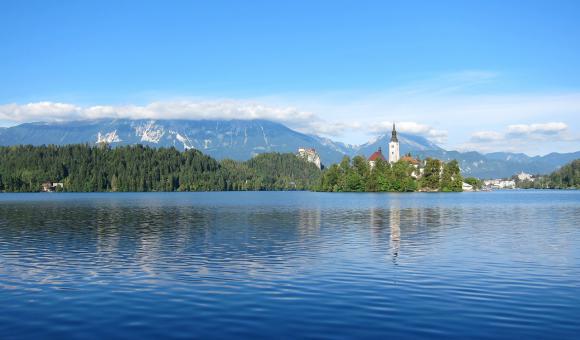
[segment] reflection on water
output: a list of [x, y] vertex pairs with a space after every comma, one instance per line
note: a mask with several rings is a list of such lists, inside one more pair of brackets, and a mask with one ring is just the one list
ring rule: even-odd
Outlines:
[[580, 332], [580, 229], [580, 194], [569, 192], [508, 192], [439, 195], [276, 193], [257, 193], [0, 195], [0, 337], [54, 337], [81, 334], [103, 337], [191, 337], [256, 336], [281, 337], [447, 337], [451, 336], [506, 337], [570, 337]]
[[389, 216], [391, 233], [390, 234], [390, 244], [393, 260], [396, 264], [396, 259], [399, 253], [400, 249], [401, 232], [400, 227], [401, 220], [400, 211], [398, 208], [392, 208]]

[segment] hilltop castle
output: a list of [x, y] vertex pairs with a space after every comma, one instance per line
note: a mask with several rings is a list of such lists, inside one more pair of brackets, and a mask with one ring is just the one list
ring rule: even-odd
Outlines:
[[314, 148], [299, 148], [298, 151], [298, 156], [304, 159], [309, 162], [315, 164], [320, 170], [322, 167], [321, 160], [319, 155]]

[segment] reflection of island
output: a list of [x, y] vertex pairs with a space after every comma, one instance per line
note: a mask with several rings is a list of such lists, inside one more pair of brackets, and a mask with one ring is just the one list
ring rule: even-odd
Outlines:
[[380, 239], [383, 235], [384, 231], [386, 228], [386, 220], [385, 216], [386, 214], [386, 210], [381, 208], [371, 207], [370, 210], [370, 226], [374, 237], [376, 237]]
[[397, 206], [393, 206], [389, 209], [377, 208], [370, 208], [370, 227], [372, 232], [373, 238], [377, 241], [379, 245], [385, 245], [386, 247], [388, 237], [388, 242], [389, 250], [385, 249], [384, 252], [389, 251], [394, 261], [398, 256], [400, 248], [401, 228], [401, 214], [410, 210], [402, 210]]
[[400, 226], [401, 222], [401, 212], [399, 208], [391, 208], [389, 216], [391, 234], [390, 232], [390, 247], [392, 256], [394, 261], [396, 262], [396, 258], [398, 257], [400, 249], [401, 230]]

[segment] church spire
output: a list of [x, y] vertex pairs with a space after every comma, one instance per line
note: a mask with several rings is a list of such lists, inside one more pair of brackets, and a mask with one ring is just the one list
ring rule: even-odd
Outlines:
[[398, 143], [397, 133], [395, 127], [395, 123], [393, 123], [393, 128], [392, 133], [391, 142], [396, 142]]

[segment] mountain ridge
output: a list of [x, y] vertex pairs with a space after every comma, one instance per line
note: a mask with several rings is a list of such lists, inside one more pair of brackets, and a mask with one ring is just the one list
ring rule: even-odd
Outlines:
[[[29, 144], [33, 145], [52, 144], [60, 145], [86, 143], [93, 144], [104, 142], [114, 145], [142, 144], [157, 147], [175, 147], [181, 150], [195, 148], [217, 159], [231, 158], [237, 160], [245, 160], [266, 152], [296, 152], [299, 147], [308, 147], [315, 148], [326, 165], [338, 162], [345, 156], [363, 155], [367, 157], [380, 147], [386, 148], [390, 139], [390, 133], [379, 136], [372, 141], [359, 145], [350, 145], [324, 137], [298, 132], [280, 123], [262, 119], [247, 120], [239, 119], [226, 120], [212, 119], [195, 120], [113, 119], [100, 119], [53, 122], [33, 122], [0, 129], [0, 145]], [[498, 152], [483, 154], [475, 151], [463, 152], [445, 150], [425, 137], [398, 132], [401, 154], [411, 153], [421, 158], [434, 157], [444, 160], [457, 159], [464, 174], [483, 178], [500, 177], [508, 177], [520, 171], [536, 174], [552, 172], [573, 159], [580, 158], [580, 152], [570, 153], [553, 153], [543, 156], [529, 156], [521, 153]]]

